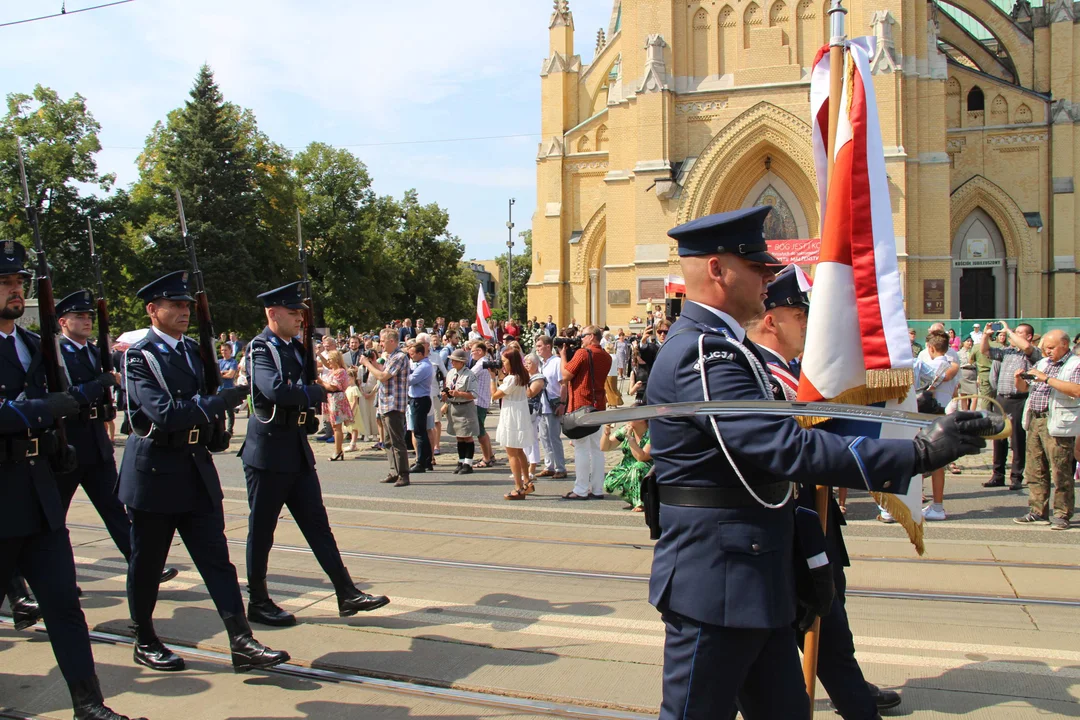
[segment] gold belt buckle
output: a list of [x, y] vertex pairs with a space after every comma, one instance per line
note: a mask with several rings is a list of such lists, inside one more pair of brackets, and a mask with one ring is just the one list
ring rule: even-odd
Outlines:
[[200, 434], [200, 427], [194, 427], [189, 430], [187, 442], [191, 445], [198, 443]]
[[98, 407], [95, 405], [90, 408], [89, 415], [89, 419], [94, 420], [98, 418]]
[[30, 437], [29, 440], [32, 445], [33, 449], [32, 451], [27, 450], [26, 457], [37, 457], [39, 454], [39, 438], [34, 437]]
[[302, 426], [306, 425], [307, 410], [299, 412], [297, 423], [298, 426]]

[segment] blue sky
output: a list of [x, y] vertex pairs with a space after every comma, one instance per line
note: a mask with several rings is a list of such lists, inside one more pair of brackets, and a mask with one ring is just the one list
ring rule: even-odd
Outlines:
[[[369, 166], [378, 193], [400, 196], [407, 188], [416, 188], [423, 202], [436, 202], [450, 211], [451, 230], [465, 241], [467, 258], [489, 258], [505, 251], [507, 199], [515, 196], [515, 235], [529, 226], [535, 206], [535, 158], [539, 136], [539, 68], [547, 53], [551, 0], [414, 0], [407, 3], [363, 0], [136, 0], [125, 5], [0, 29], [0, 89], [27, 93], [39, 82], [67, 97], [79, 92], [102, 127], [99, 169], [117, 174], [118, 184], [126, 187], [137, 178], [135, 160], [153, 123], [184, 102], [200, 64], [210, 64], [227, 100], [253, 110], [264, 133], [294, 150], [316, 140], [349, 149]], [[584, 64], [592, 60], [596, 29], [608, 26], [612, 0], [570, 0], [577, 30], [576, 43]], [[62, 0], [8, 0], [0, 6], [0, 23], [58, 12]], [[68, 11], [99, 4], [104, 0], [66, 0]], [[500, 139], [449, 141], [457, 138], [496, 137]]]

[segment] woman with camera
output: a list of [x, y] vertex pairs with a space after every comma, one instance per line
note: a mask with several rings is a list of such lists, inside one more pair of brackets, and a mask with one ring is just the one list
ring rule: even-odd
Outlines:
[[604, 453], [619, 448], [622, 452], [621, 462], [605, 474], [604, 491], [622, 497], [634, 512], [642, 512], [641, 488], [642, 480], [653, 466], [648, 428], [648, 421], [635, 419], [613, 433], [614, 425], [603, 425], [600, 447]]

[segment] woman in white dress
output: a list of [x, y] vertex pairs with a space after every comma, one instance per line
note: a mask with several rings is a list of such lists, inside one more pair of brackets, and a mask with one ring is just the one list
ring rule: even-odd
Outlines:
[[515, 489], [504, 496], [507, 500], [522, 500], [536, 489], [528, 477], [528, 463], [524, 450], [535, 442], [535, 431], [530, 417], [527, 394], [530, 378], [521, 354], [517, 349], [507, 349], [502, 354], [504, 380], [497, 388], [492, 377], [492, 401], [502, 400], [502, 404], [495, 438], [506, 450], [515, 485]]

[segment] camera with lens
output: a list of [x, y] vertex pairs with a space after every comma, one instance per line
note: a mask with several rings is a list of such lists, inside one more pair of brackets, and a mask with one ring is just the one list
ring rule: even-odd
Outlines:
[[572, 355], [582, 347], [582, 337], [569, 337], [557, 336], [552, 339], [553, 348], [556, 353], [560, 352], [565, 345], [568, 355]]
[[367, 349], [362, 351], [362, 355], [374, 363], [378, 357], [378, 353], [372, 349]]

